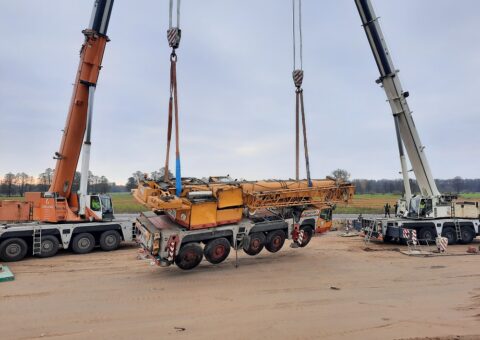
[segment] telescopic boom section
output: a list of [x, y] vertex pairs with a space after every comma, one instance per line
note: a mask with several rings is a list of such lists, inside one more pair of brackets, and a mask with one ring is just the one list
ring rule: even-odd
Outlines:
[[385, 91], [392, 110], [393, 115], [398, 118], [398, 124], [401, 138], [404, 144], [422, 195], [427, 196], [439, 196], [440, 194], [435, 183], [422, 145], [417, 131], [407, 102], [408, 92], [403, 92], [398, 73], [395, 69], [385, 41], [377, 18], [375, 14], [370, 0], [355, 0], [367, 37], [380, 73], [380, 77], [377, 82], [382, 84]]
[[70, 197], [73, 180], [80, 154], [85, 131], [86, 129], [89, 94], [89, 86], [96, 86], [100, 70], [105, 47], [108, 40], [107, 33], [107, 29], [114, 0], [95, 0], [89, 27], [83, 31], [85, 39], [80, 52], [80, 61], [74, 86], [72, 98], [61, 143], [59, 151], [54, 155], [57, 160], [54, 176], [49, 192], [57, 194], [68, 199]]

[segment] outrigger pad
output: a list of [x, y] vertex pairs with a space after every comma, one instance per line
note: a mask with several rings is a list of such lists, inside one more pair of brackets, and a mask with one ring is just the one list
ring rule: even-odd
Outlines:
[[8, 267], [4, 265], [0, 265], [0, 282], [9, 281], [13, 281], [14, 279], [14, 275]]

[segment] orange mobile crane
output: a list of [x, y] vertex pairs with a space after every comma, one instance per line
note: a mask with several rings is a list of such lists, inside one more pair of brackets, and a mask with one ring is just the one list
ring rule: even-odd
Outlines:
[[[56, 164], [53, 180], [48, 192], [25, 192], [25, 201], [0, 201], [0, 231], [0, 259], [6, 261], [21, 260], [26, 254], [28, 249], [33, 249], [33, 255], [44, 257], [53, 256], [61, 245], [64, 249], [70, 247], [77, 253], [85, 253], [91, 251], [96, 244], [100, 244], [103, 249], [108, 250], [116, 249], [122, 239], [130, 241], [132, 237], [131, 228], [127, 223], [114, 220], [111, 198], [106, 195], [89, 195], [87, 190], [91, 141], [90, 137], [92, 118], [94, 93], [106, 44], [109, 40], [106, 34], [114, 0], [95, 0], [89, 27], [83, 31], [85, 39], [80, 51], [80, 60], [70, 105], [59, 151], [55, 153]], [[82, 151], [82, 163], [80, 187], [79, 193], [72, 193], [72, 185], [81, 151]]]

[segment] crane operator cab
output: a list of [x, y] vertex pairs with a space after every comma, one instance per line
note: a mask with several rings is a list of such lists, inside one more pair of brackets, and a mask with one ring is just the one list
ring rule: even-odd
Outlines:
[[409, 217], [420, 218], [434, 217], [432, 213], [433, 213], [433, 208], [432, 199], [430, 198], [425, 198], [421, 196], [413, 196], [410, 202]]
[[113, 220], [114, 216], [113, 215], [113, 207], [111, 198], [109, 195], [95, 194], [87, 195], [87, 206], [98, 218], [98, 219], [106, 221]]

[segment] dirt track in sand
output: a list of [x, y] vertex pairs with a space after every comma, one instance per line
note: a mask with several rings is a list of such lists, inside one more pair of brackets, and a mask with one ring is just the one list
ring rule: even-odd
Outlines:
[[[424, 258], [412, 258], [394, 251], [365, 252], [361, 238], [340, 238], [335, 232], [315, 239], [304, 249], [285, 248], [277, 254], [262, 253], [254, 258], [239, 253], [239, 268], [234, 267], [234, 253], [222, 265], [214, 266], [204, 262], [195, 270], [186, 273], [175, 267], [161, 268], [149, 265], [149, 260], [137, 260], [135, 246], [124, 246], [121, 250], [109, 253], [97, 252], [81, 256], [67, 253], [48, 259], [30, 259], [9, 265], [16, 275], [16, 281], [0, 283], [0, 334], [2, 339], [49, 338], [64, 338], [79, 339], [92, 338], [147, 339], [181, 338], [210, 339], [214, 338], [363, 339], [405, 339], [409, 338], [448, 339], [458, 335], [471, 335], [466, 340], [480, 338], [480, 256], [459, 256]], [[453, 246], [450, 251], [463, 253], [467, 246]], [[372, 249], [389, 249], [393, 246], [373, 244]]]

